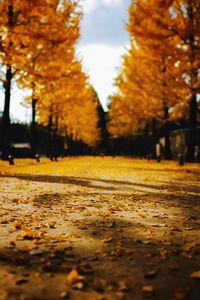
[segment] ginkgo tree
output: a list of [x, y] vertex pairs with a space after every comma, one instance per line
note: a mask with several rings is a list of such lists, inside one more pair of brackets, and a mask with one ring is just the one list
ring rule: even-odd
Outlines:
[[[88, 78], [82, 70], [82, 67], [80, 61], [75, 60], [71, 66], [71, 69], [68, 69], [65, 74], [54, 82], [50, 83], [44, 87], [44, 89], [39, 96], [39, 101], [38, 112], [39, 122], [44, 125], [48, 126], [50, 134], [54, 133], [68, 136], [74, 140], [81, 141], [93, 148], [100, 140], [100, 132], [98, 126], [98, 119], [96, 95], [89, 83]], [[56, 87], [59, 86], [59, 89]]]
[[[131, 49], [124, 60], [122, 73], [116, 83], [119, 89], [118, 94], [114, 96], [116, 103], [116, 97], [122, 99], [122, 95], [126, 101], [128, 94], [130, 99], [127, 105], [134, 113], [134, 124], [136, 119], [141, 124], [140, 119], [142, 114], [145, 121], [146, 115], [141, 112], [146, 112], [148, 117], [159, 118], [165, 129], [165, 157], [170, 158], [169, 131], [168, 126], [170, 119], [176, 117], [175, 113], [183, 107], [188, 107], [188, 122], [189, 132], [188, 136], [187, 159], [193, 161], [194, 157], [196, 113], [196, 99], [198, 88], [198, 73], [199, 63], [197, 58], [199, 38], [199, 6], [198, 1], [176, 1], [145, 0], [141, 1], [132, 1], [129, 10], [129, 22], [127, 25], [127, 29], [130, 35]], [[131, 89], [134, 86], [135, 89], [130, 97]], [[111, 101], [111, 116], [112, 114], [113, 101]], [[139, 100], [137, 106], [135, 99]], [[123, 112], [121, 113], [121, 119], [123, 119]], [[124, 114], [124, 120], [128, 117]], [[163, 116], [161, 121], [161, 110]], [[122, 78], [124, 83], [121, 84]]]
[[11, 0], [4, 0], [0, 2], [0, 10], [1, 14], [0, 23], [0, 61], [2, 66], [2, 70], [6, 72], [2, 79], [5, 92], [5, 99], [2, 124], [2, 146], [3, 158], [6, 159], [9, 152], [9, 138], [10, 116], [9, 116], [11, 92], [12, 84], [14, 77], [18, 75], [20, 70], [21, 70], [26, 62], [26, 59], [28, 55], [27, 46], [31, 40], [34, 40], [39, 33], [30, 31], [30, 29], [33, 19], [35, 24], [40, 24], [39, 20], [43, 15], [47, 8], [47, 2], [42, 0], [37, 0], [33, 3], [26, 0], [19, 0], [15, 1]]
[[[46, 112], [49, 120], [54, 120], [54, 128], [63, 128], [67, 126], [67, 131], [75, 137], [83, 140], [90, 145], [92, 145], [97, 142], [99, 134], [95, 124], [97, 123], [96, 106], [94, 105], [93, 96], [86, 76], [81, 69], [81, 63], [76, 60], [75, 55], [76, 43], [80, 35], [79, 27], [81, 15], [80, 8], [76, 0], [54, 1], [38, 0], [33, 3], [26, 0], [11, 1], [13, 0], [5, 0], [0, 3], [2, 17], [0, 21], [0, 55], [1, 63], [6, 71], [6, 77], [4, 81], [5, 91], [5, 106], [4, 110], [2, 132], [3, 137], [2, 142], [3, 158], [7, 158], [9, 151], [9, 129], [10, 119], [9, 114], [11, 86], [13, 77], [20, 88], [25, 88], [31, 90], [31, 97], [26, 98], [32, 106], [31, 141], [31, 152], [33, 157], [36, 152], [36, 136], [35, 132], [36, 122], [36, 115], [38, 109], [38, 116], [42, 119]], [[89, 115], [94, 115], [94, 125], [92, 128], [86, 121]], [[92, 132], [85, 132], [88, 130]]]
[[195, 158], [194, 155], [195, 151], [196, 137], [197, 115], [197, 108], [198, 104], [197, 100], [197, 96], [200, 90], [200, 75], [199, 77], [200, 64], [200, 4], [199, 0], [174, 0], [171, 7], [172, 15], [172, 21], [168, 29], [174, 34], [177, 41], [177, 52], [178, 56], [177, 62], [179, 65], [180, 72], [179, 73], [179, 78], [183, 78], [189, 92], [185, 100], [188, 105], [188, 132], [187, 153], [186, 160], [193, 162]]
[[[116, 81], [117, 90], [118, 95], [111, 96], [111, 108], [110, 115], [111, 119], [110, 126], [111, 131], [116, 130], [115, 125], [116, 120], [121, 119], [121, 122], [124, 133], [131, 135], [145, 128], [147, 123], [152, 123], [154, 127], [156, 119], [164, 128], [165, 144], [165, 158], [170, 158], [169, 130], [168, 126], [171, 115], [169, 111], [178, 101], [177, 91], [180, 89], [180, 84], [175, 81], [168, 70], [166, 61], [164, 65], [162, 57], [160, 59], [146, 56], [145, 52], [134, 43], [127, 54], [123, 58], [123, 67], [121, 72]], [[119, 134], [121, 130], [117, 129], [117, 134]]]
[[[30, 24], [29, 32], [34, 33], [35, 39], [30, 39], [26, 46], [27, 53], [26, 62], [20, 72], [20, 75], [18, 81], [22, 87], [26, 87], [32, 90], [31, 104], [32, 106], [31, 138], [31, 151], [33, 157], [36, 152], [36, 133], [35, 129], [36, 125], [36, 109], [38, 104], [37, 93], [44, 86], [50, 82], [54, 81], [63, 76], [67, 69], [70, 69], [75, 51], [75, 44], [79, 36], [79, 31], [80, 13], [77, 7], [77, 3], [73, 1], [53, 1], [53, 5], [48, 4], [45, 13], [38, 19]], [[22, 31], [25, 33], [26, 28]]]

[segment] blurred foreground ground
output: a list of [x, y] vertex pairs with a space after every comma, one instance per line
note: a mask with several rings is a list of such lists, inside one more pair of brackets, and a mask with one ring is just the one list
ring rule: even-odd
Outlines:
[[65, 159], [53, 163], [43, 158], [39, 164], [33, 160], [15, 160], [15, 166], [8, 166], [8, 162], [0, 162], [0, 300], [57, 300], [61, 299], [82, 300], [155, 299], [163, 300], [200, 299], [200, 165], [190, 164], [181, 167], [175, 162], [165, 162], [159, 163], [123, 158], [96, 158], [86, 157]]

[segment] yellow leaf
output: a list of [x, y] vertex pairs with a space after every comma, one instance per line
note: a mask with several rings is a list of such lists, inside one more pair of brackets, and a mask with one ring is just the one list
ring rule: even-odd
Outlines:
[[35, 236], [34, 232], [27, 230], [28, 231], [24, 231], [22, 235], [23, 240], [24, 239], [28, 239], [31, 240], [35, 238]]
[[103, 242], [106, 243], [112, 241], [112, 237], [107, 238], [103, 239]]
[[84, 279], [84, 276], [80, 275], [76, 269], [72, 269], [69, 273], [67, 277], [67, 279], [70, 284], [73, 283], [80, 281]]
[[143, 286], [143, 289], [142, 289], [144, 293], [150, 293], [154, 292], [155, 288], [153, 285], [147, 285]]
[[190, 274], [190, 278], [196, 279], [200, 279], [200, 270], [199, 270], [197, 271], [196, 271]]

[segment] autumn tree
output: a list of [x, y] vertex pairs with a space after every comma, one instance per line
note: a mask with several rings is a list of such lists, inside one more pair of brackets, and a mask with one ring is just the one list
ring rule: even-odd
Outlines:
[[8, 154], [9, 144], [9, 135], [10, 117], [9, 115], [10, 105], [11, 83], [13, 75], [12, 65], [14, 64], [13, 59], [13, 54], [15, 50], [18, 46], [15, 39], [13, 35], [13, 29], [16, 24], [15, 18], [16, 20], [16, 13], [13, 6], [13, 1], [0, 1], [0, 10], [1, 14], [0, 23], [0, 58], [3, 72], [5, 70], [5, 76], [2, 76], [1, 80], [3, 81], [3, 86], [5, 90], [5, 100], [3, 113], [2, 124], [2, 145], [3, 159], [7, 158]]
[[[170, 99], [167, 93], [168, 89], [170, 75], [167, 68], [169, 53], [171, 53], [171, 45], [170, 36], [163, 28], [159, 29], [157, 25], [153, 27], [154, 33], [153, 37], [145, 28], [152, 28], [152, 23], [148, 18], [149, 15], [145, 16], [143, 8], [139, 3], [134, 2], [135, 5], [130, 7], [130, 20], [127, 27], [130, 35], [131, 48], [125, 56], [124, 55], [122, 72], [115, 82], [119, 90], [120, 101], [118, 101], [123, 106], [122, 111], [126, 110], [126, 115], [121, 114], [121, 118], [127, 127], [130, 122], [135, 131], [145, 127], [145, 123], [152, 119], [155, 125], [155, 118], [163, 119], [165, 129], [165, 154], [166, 158], [170, 158], [169, 135], [167, 125], [169, 117], [169, 109], [174, 101], [174, 94]], [[161, 19], [165, 15], [167, 18], [165, 8], [160, 8], [158, 13]], [[122, 104], [122, 97], [127, 102], [126, 105]], [[164, 42], [167, 38], [169, 40], [167, 47]], [[132, 117], [129, 115], [132, 111]], [[155, 50], [158, 53], [155, 55]], [[127, 120], [127, 113], [129, 117]]]
[[27, 61], [20, 73], [20, 77], [18, 81], [22, 87], [28, 87], [32, 92], [31, 102], [32, 110], [31, 135], [31, 152], [33, 157], [36, 152], [36, 134], [35, 130], [36, 122], [36, 110], [38, 103], [38, 99], [37, 95], [43, 88], [45, 86], [53, 82], [54, 86], [58, 79], [64, 76], [67, 70], [70, 70], [72, 62], [74, 58], [75, 48], [75, 44], [79, 36], [79, 31], [80, 13], [77, 7], [77, 3], [74, 1], [53, 1], [53, 5], [48, 4], [46, 10], [36, 23], [30, 24], [29, 31], [34, 32], [35, 40], [31, 39], [26, 46], [28, 54], [26, 61]]
[[187, 160], [193, 162], [194, 160], [194, 153], [196, 141], [197, 109], [197, 95], [200, 89], [200, 78], [199, 76], [200, 62], [200, 2], [197, 0], [189, 0], [181, 1], [175, 0], [177, 1], [173, 1], [172, 10], [173, 15], [172, 22], [169, 29], [174, 33], [177, 40], [178, 56], [177, 62], [180, 66], [181, 73], [180, 71], [179, 77], [183, 77], [189, 91], [189, 97], [185, 99], [189, 105], [188, 118], [188, 132], [187, 155]]
[[[96, 96], [88, 81], [88, 78], [82, 70], [82, 66], [80, 61], [74, 60], [70, 68], [68, 68], [63, 76], [54, 81], [47, 84], [38, 96], [39, 101], [38, 112], [39, 122], [49, 127], [49, 133], [53, 141], [53, 135], [60, 134], [64, 136], [68, 136], [72, 139], [78, 141], [82, 141], [90, 147], [95, 147], [100, 139], [100, 133], [98, 127], [98, 117]], [[55, 145], [52, 145], [55, 149]]]
[[4, 71], [5, 69], [5, 76], [6, 77], [2, 78], [5, 91], [5, 99], [3, 115], [2, 130], [2, 146], [3, 158], [6, 160], [9, 152], [9, 135], [10, 119], [9, 112], [10, 108], [11, 88], [14, 75], [17, 76], [19, 70], [20, 70], [27, 55], [27, 52], [25, 51], [24, 42], [26, 43], [27, 37], [27, 29], [25, 33], [22, 29], [29, 26], [30, 17], [30, 13], [33, 12], [33, 19], [38, 13], [43, 11], [44, 1], [38, 0], [35, 1], [34, 6], [30, 1], [22, 0], [15, 1], [11, 0], [5, 0], [0, 2], [0, 10], [1, 14], [0, 23], [0, 60]]
[[[169, 74], [166, 69], [163, 75], [163, 64], [162, 60], [146, 57], [145, 52], [134, 43], [133, 43], [131, 48], [123, 58], [123, 66], [120, 74], [116, 79], [117, 93], [111, 97], [110, 124], [110, 129], [113, 134], [116, 130], [117, 135], [124, 133], [130, 135], [136, 134], [139, 131], [143, 131], [148, 123], [153, 133], [155, 144], [157, 141], [155, 123], [160, 123], [166, 130], [167, 123], [169, 116], [168, 107], [172, 107], [177, 100], [177, 85], [170, 78]], [[169, 137], [167, 129], [165, 132], [166, 158], [169, 158]], [[167, 87], [170, 83], [171, 90], [167, 97], [165, 96]], [[119, 122], [118, 127], [116, 127], [116, 122]], [[169, 81], [165, 81], [167, 77]]]
[[[128, 28], [131, 35], [137, 42], [139, 47], [143, 47], [148, 55], [152, 54], [159, 59], [161, 53], [164, 61], [168, 63], [168, 68], [171, 73], [171, 75], [179, 85], [183, 87], [186, 92], [184, 96], [180, 102], [184, 102], [188, 103], [188, 134], [187, 157], [187, 161], [194, 161], [195, 135], [197, 107], [197, 94], [199, 87], [198, 68], [199, 70], [199, 37], [200, 33], [199, 18], [199, 1], [195, 0], [175, 1], [167, 1], [153, 0], [151, 1], [132, 1], [129, 11], [130, 15], [130, 20]], [[166, 86], [167, 94], [171, 91], [171, 87]], [[164, 68], [164, 73], [166, 72], [167, 68]], [[166, 98], [166, 94], [162, 96]], [[168, 81], [164, 84], [166, 85]]]
[[[112, 107], [121, 105], [121, 112], [117, 113], [121, 115], [121, 121], [126, 123], [131, 122], [131, 116], [128, 120], [123, 111], [127, 105], [126, 113], [130, 116], [130, 111], [133, 111], [134, 118], [132, 118], [133, 123], [138, 126], [142, 115], [143, 119], [151, 117], [153, 120], [157, 119], [163, 124], [165, 140], [165, 157], [170, 158], [169, 129], [169, 122], [171, 118], [174, 118], [178, 107], [179, 113], [181, 107], [185, 107], [187, 103], [190, 103], [188, 111], [191, 116], [191, 101], [195, 102], [191, 96], [191, 82], [192, 77], [191, 72], [197, 74], [198, 66], [198, 62], [195, 58], [196, 54], [192, 56], [196, 63], [190, 64], [191, 57], [188, 46], [183, 42], [183, 36], [194, 34], [196, 36], [195, 41], [195, 50], [199, 49], [197, 45], [199, 40], [198, 33], [197, 19], [199, 11], [199, 7], [197, 1], [193, 1], [193, 14], [195, 26], [190, 24], [188, 16], [188, 10], [190, 6], [188, 1], [163, 1], [155, 0], [147, 1], [132, 1], [129, 10], [130, 19], [127, 28], [130, 35], [131, 49], [124, 59], [122, 72], [115, 82], [119, 89], [117, 95], [114, 95], [114, 105], [111, 101], [111, 115], [113, 114]], [[193, 133], [189, 130], [188, 151], [192, 147], [194, 151], [194, 139], [192, 144], [191, 139], [195, 132], [194, 125], [195, 113], [193, 104], [193, 123], [189, 116], [189, 127], [193, 124]], [[195, 82], [195, 88], [196, 94], [198, 89], [197, 79]], [[126, 106], [121, 102], [127, 102]], [[138, 104], [136, 105], [138, 99]]]
[[63, 70], [67, 68], [72, 59], [74, 52], [75, 43], [79, 35], [79, 29], [80, 13], [77, 8], [77, 1], [53, 1], [39, 0], [32, 2], [26, 0], [10, 1], [2, 1], [0, 5], [2, 17], [0, 22], [1, 46], [1, 61], [6, 69], [6, 77], [4, 82], [5, 90], [5, 103], [3, 123], [3, 139], [2, 143], [3, 151], [3, 157], [6, 158], [9, 150], [9, 137], [8, 133], [10, 120], [9, 115], [10, 99], [11, 81], [14, 75], [22, 87], [24, 85], [32, 90], [32, 106], [33, 110], [32, 133], [31, 146], [32, 144], [32, 152], [35, 152], [34, 146], [35, 111], [37, 100], [35, 97], [36, 91], [47, 81], [57, 77], [62, 76]]

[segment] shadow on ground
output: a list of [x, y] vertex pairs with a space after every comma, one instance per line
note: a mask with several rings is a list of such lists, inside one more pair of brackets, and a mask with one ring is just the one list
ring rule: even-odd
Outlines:
[[112, 180], [93, 178], [72, 177], [64, 176], [42, 175], [13, 174], [15, 175], [0, 175], [0, 177], [4, 177], [15, 178], [27, 181], [40, 182], [57, 183], [70, 184], [84, 187], [93, 188], [101, 190], [116, 191], [120, 190], [124, 191], [129, 190], [148, 192], [153, 190], [158, 192], [164, 189], [168, 189], [170, 191], [175, 191], [173, 192], [179, 191], [192, 192], [197, 194], [200, 193], [200, 187], [197, 181], [193, 182], [193, 185], [186, 185], [185, 182], [176, 181], [174, 182], [161, 181], [157, 181], [157, 184], [153, 184], [133, 182], [127, 181], [116, 180]]
[[[143, 299], [144, 295], [141, 288], [146, 285], [153, 285], [156, 290], [152, 293], [148, 293], [148, 298], [165, 300], [174, 299], [184, 299], [199, 300], [200, 288], [199, 283], [189, 278], [189, 274], [197, 268], [199, 251], [195, 252], [191, 258], [186, 258], [180, 255], [180, 249], [175, 245], [168, 245], [164, 244], [160, 241], [151, 241], [144, 240], [136, 234], [132, 235], [132, 230], [137, 224], [132, 223], [113, 217], [109, 220], [97, 219], [91, 219], [88, 221], [85, 229], [78, 229], [80, 235], [82, 240], [88, 240], [88, 243], [74, 242], [71, 245], [68, 241], [54, 244], [50, 239], [47, 244], [45, 240], [35, 249], [31, 251], [23, 250], [19, 250], [15, 247], [8, 249], [0, 249], [0, 262], [1, 270], [7, 270], [13, 281], [7, 285], [8, 299], [21, 299], [22, 294], [26, 295], [27, 299], [43, 300], [50, 299], [59, 299], [59, 293], [66, 289], [67, 283], [67, 275], [70, 270], [76, 268], [85, 278], [83, 281], [83, 287], [79, 288], [76, 285], [67, 287], [70, 297], [67, 299], [101, 299], [96, 297], [98, 296], [102, 299], [134, 299]], [[6, 277], [2, 282], [6, 281]], [[92, 298], [95, 294], [96, 298]]]

